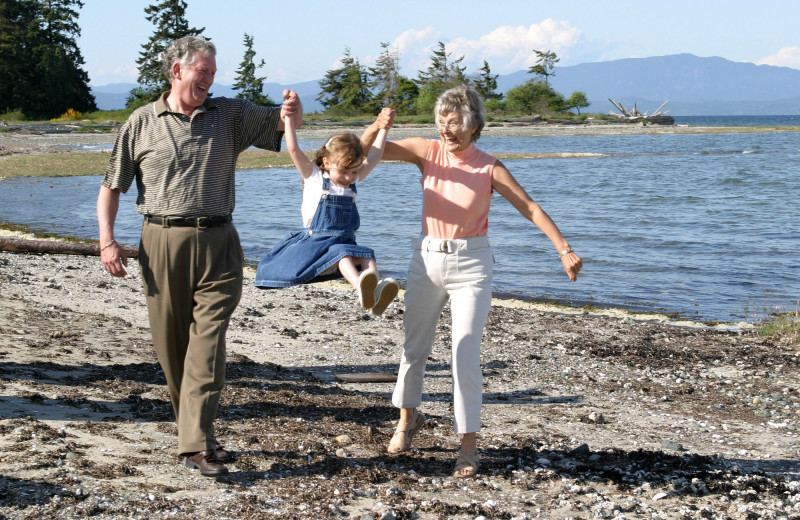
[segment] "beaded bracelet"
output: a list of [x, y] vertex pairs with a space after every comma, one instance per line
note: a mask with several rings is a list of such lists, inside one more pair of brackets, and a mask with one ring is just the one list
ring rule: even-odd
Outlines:
[[99, 249], [100, 252], [104, 251], [106, 249], [112, 245], [117, 243], [113, 238], [109, 243]]

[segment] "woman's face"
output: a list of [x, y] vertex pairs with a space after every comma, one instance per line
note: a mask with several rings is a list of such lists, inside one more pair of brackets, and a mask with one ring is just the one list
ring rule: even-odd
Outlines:
[[457, 112], [441, 113], [437, 118], [437, 127], [440, 137], [444, 143], [447, 151], [454, 152], [460, 151], [469, 147], [476, 129], [473, 127], [465, 130], [463, 127], [463, 117]]

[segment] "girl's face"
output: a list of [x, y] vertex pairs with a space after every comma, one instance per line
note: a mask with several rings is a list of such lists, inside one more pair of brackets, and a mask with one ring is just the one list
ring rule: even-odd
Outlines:
[[475, 128], [463, 129], [463, 118], [458, 112], [449, 112], [441, 114], [437, 117], [437, 127], [441, 138], [447, 151], [451, 152], [455, 152], [463, 150], [469, 147], [472, 142], [472, 137], [476, 130]]
[[352, 165], [340, 167], [339, 164], [340, 157], [330, 158], [332, 157], [323, 157], [323, 167], [329, 174], [331, 181], [337, 186], [345, 188], [354, 182], [358, 177], [362, 165], [362, 161]]

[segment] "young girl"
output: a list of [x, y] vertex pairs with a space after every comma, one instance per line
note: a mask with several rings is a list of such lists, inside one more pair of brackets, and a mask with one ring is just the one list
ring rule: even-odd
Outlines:
[[303, 200], [301, 209], [304, 229], [288, 236], [262, 258], [258, 265], [255, 285], [262, 288], [291, 286], [308, 282], [321, 275], [334, 274], [337, 270], [357, 290], [360, 304], [375, 315], [381, 315], [397, 295], [400, 285], [391, 277], [379, 281], [374, 250], [356, 244], [355, 233], [361, 222], [355, 202], [358, 183], [364, 179], [379, 161], [383, 152], [388, 129], [381, 129], [365, 160], [361, 143], [355, 135], [347, 133], [333, 135], [317, 152], [313, 163], [300, 150], [293, 121], [288, 116], [285, 120], [285, 133], [287, 149], [297, 169], [303, 177]]

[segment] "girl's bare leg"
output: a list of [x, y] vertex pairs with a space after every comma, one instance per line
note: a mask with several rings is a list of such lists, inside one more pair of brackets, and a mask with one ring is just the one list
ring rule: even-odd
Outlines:
[[378, 272], [377, 265], [375, 259], [369, 258], [362, 258], [358, 260], [360, 260], [360, 264], [362, 271], [364, 271], [369, 269], [373, 270], [377, 273]]
[[[354, 288], [358, 287], [360, 273], [357, 268], [355, 263], [356, 259], [348, 256], [341, 259], [338, 264], [339, 271], [343, 276]], [[359, 258], [358, 261], [362, 271], [369, 269], [374, 269], [377, 273], [377, 267], [374, 259], [366, 258]]]

